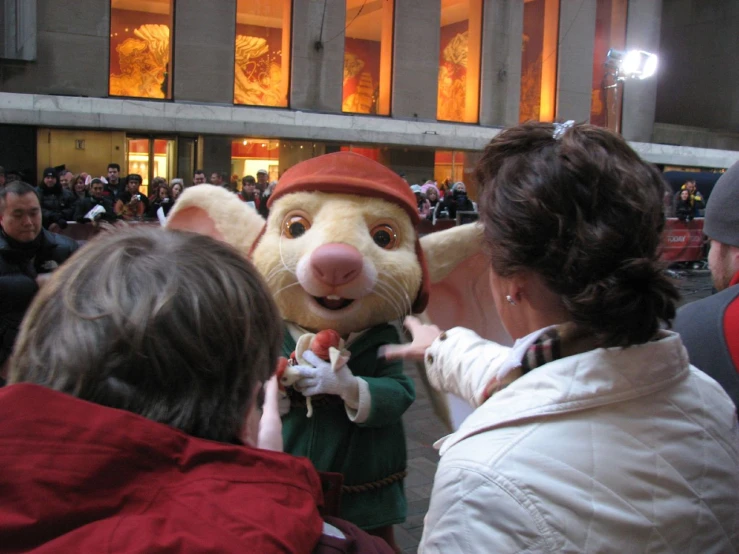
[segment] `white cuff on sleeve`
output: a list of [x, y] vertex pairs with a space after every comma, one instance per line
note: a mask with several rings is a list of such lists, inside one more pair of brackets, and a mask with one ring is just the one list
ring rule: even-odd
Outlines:
[[358, 407], [355, 409], [345, 403], [345, 408], [348, 418], [354, 423], [363, 423], [369, 418], [371, 406], [371, 398], [369, 386], [367, 382], [364, 379], [357, 377], [357, 382], [359, 394], [359, 398]]

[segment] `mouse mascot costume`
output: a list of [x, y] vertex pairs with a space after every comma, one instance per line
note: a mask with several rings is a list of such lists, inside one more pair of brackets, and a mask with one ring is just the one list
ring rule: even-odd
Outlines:
[[[416, 199], [406, 182], [387, 167], [355, 153], [339, 152], [304, 161], [287, 170], [270, 196], [267, 222], [234, 195], [214, 186], [202, 185], [186, 190], [171, 211], [166, 227], [204, 233], [231, 243], [251, 258], [264, 277], [285, 320], [284, 355], [291, 360], [280, 381], [286, 385], [283, 424], [285, 451], [310, 458], [318, 470], [342, 473], [344, 481], [340, 516], [392, 542], [392, 525], [404, 521], [407, 507], [402, 483], [406, 473], [406, 450], [402, 416], [416, 397], [412, 380], [403, 373], [402, 361], [389, 362], [377, 356], [383, 345], [401, 342], [397, 323], [410, 313], [422, 313], [432, 295], [426, 318], [447, 327], [462, 323], [504, 343], [507, 339], [494, 312], [487, 281], [487, 266], [481, 254], [481, 229], [476, 225], [466, 225], [425, 236], [420, 241], [416, 229], [419, 222]], [[449, 420], [443, 397], [435, 395], [437, 413]], [[336, 332], [323, 341], [321, 334], [330, 330]]]

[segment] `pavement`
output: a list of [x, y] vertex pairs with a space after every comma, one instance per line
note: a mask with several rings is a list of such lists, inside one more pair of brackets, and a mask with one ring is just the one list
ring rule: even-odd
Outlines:
[[[408, 475], [405, 481], [408, 510], [407, 520], [402, 524], [395, 526], [396, 543], [405, 554], [416, 553], [423, 531], [423, 520], [427, 511], [438, 460], [438, 453], [432, 446], [435, 441], [447, 434], [445, 427], [434, 414], [425, 388], [418, 375], [418, 371], [414, 364], [406, 364], [406, 373], [413, 378], [416, 388], [416, 400], [403, 417], [406, 435], [408, 456]], [[681, 294], [680, 305], [709, 296], [712, 292], [712, 285], [709, 271], [705, 269], [696, 270], [688, 267], [672, 266], [670, 273]]]

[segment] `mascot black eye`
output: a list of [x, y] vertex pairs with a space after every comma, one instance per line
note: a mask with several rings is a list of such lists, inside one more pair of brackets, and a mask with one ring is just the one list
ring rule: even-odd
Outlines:
[[306, 233], [311, 227], [310, 221], [304, 215], [293, 214], [286, 217], [283, 223], [283, 235], [291, 239], [298, 238]]
[[397, 246], [399, 241], [397, 232], [388, 224], [379, 224], [372, 228], [370, 233], [374, 242], [380, 247], [386, 250], [392, 250]]

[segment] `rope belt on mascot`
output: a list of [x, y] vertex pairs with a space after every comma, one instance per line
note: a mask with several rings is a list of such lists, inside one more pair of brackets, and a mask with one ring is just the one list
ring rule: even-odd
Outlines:
[[406, 469], [379, 480], [359, 485], [355, 485], [351, 486], [345, 485], [342, 486], [342, 493], [347, 494], [353, 494], [367, 492], [380, 489], [402, 480], [407, 476], [407, 470]]

